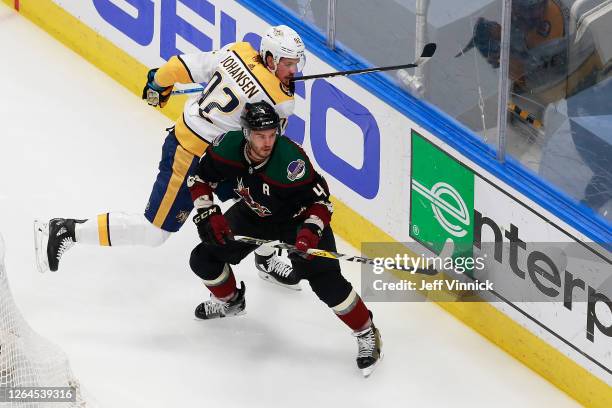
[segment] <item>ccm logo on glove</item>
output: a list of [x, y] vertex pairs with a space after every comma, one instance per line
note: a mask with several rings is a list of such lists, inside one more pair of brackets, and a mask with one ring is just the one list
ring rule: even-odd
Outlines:
[[230, 227], [219, 206], [214, 205], [206, 209], [199, 209], [193, 220], [197, 227], [200, 239], [204, 242], [215, 244], [226, 244], [225, 238], [231, 239], [234, 237]]

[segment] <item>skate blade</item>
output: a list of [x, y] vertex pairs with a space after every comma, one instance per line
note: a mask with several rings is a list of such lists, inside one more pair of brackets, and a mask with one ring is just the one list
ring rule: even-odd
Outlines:
[[246, 309], [235, 314], [228, 315], [211, 318], [206, 319], [200, 318], [196, 316], [193, 318], [197, 321], [207, 321], [216, 320], [224, 318], [241, 316], [246, 314]]
[[49, 229], [48, 224], [39, 220], [35, 220], [33, 225], [34, 229], [35, 259], [36, 257], [37, 268], [40, 273], [44, 273], [50, 271], [50, 268], [48, 264], [47, 254], [48, 232]]
[[373, 372], [377, 367], [378, 365], [382, 360], [384, 356], [385, 355], [381, 352], [379, 359], [372, 365], [366, 368], [362, 369], [361, 368], [362, 375], [365, 377], [363, 378], [368, 378]]
[[292, 285], [285, 284], [278, 281], [264, 271], [258, 270], [258, 274], [260, 278], [268, 282], [296, 291], [301, 291], [302, 289], [299, 283]]

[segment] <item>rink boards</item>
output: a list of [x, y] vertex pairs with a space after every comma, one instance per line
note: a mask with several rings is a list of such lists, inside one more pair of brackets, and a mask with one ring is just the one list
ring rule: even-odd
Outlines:
[[[569, 307], [561, 302], [525, 303], [507, 297], [502, 286], [494, 302], [438, 304], [585, 405], [594, 406], [612, 406], [612, 314], [604, 274], [610, 270], [610, 253], [589, 243], [587, 238], [525, 196], [445, 144], [422, 126], [349, 79], [337, 78], [332, 80], [321, 79], [300, 84], [296, 90], [296, 112], [290, 120], [288, 135], [304, 146], [329, 181], [335, 204], [334, 230], [359, 249], [361, 242], [411, 241], [428, 242], [422, 231], [434, 231], [438, 222], [435, 201], [423, 211], [413, 211], [411, 204], [417, 197], [435, 197], [434, 185], [444, 183], [453, 193], [445, 199], [454, 208], [463, 208], [462, 217], [446, 217], [446, 221], [460, 229], [463, 238], [478, 235], [482, 242], [500, 240], [506, 243], [518, 237], [525, 242], [567, 243], [573, 249], [563, 269], [542, 274], [508, 275], [506, 285], [526, 290], [542, 287], [555, 290], [561, 300], [571, 282], [583, 281], [583, 302], [578, 301], [581, 288], [575, 289], [576, 299]], [[237, 2], [194, 0], [164, 1], [78, 0], [1, 0], [13, 8], [17, 3], [20, 12], [139, 96], [148, 67], [157, 67], [175, 53], [214, 49], [233, 41], [247, 40], [256, 44], [269, 23]], [[308, 52], [305, 75], [336, 70], [327, 61], [331, 56], [310, 45], [317, 39], [305, 37], [307, 48], [316, 49], [317, 53]], [[185, 98], [174, 98], [161, 112], [173, 120], [180, 114]], [[442, 179], [447, 166], [459, 168], [465, 174], [464, 181], [457, 183]], [[430, 168], [412, 169], [412, 155], [431, 154]], [[509, 257], [504, 253], [498, 266], [508, 267]], [[589, 295], [597, 307], [590, 309], [584, 299]], [[529, 250], [521, 252], [523, 257], [530, 255]], [[557, 260], [552, 253], [547, 258]]]

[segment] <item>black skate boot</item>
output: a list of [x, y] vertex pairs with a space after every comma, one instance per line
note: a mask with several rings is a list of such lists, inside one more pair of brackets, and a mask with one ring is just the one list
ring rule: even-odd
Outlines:
[[[370, 327], [362, 331], [353, 333], [357, 340], [358, 346], [358, 354], [356, 360], [358, 367], [366, 378], [373, 372], [379, 362], [383, 358], [382, 347], [382, 339], [378, 330], [373, 323]], [[372, 317], [371, 311], [370, 316]]]
[[255, 253], [255, 261], [259, 276], [265, 280], [293, 290], [301, 290], [299, 283], [300, 279], [295, 276], [292, 266], [284, 262], [274, 253], [268, 256], [263, 256]]
[[221, 318], [241, 315], [246, 313], [245, 309], [246, 305], [245, 298], [245, 287], [244, 282], [241, 281], [240, 286], [233, 298], [233, 299], [227, 302], [223, 302], [211, 295], [211, 299], [200, 304], [195, 310], [195, 316], [199, 319], [207, 320], [210, 319]]
[[75, 223], [82, 223], [87, 220], [79, 220], [71, 219], [55, 218], [46, 223], [36, 220], [34, 224], [35, 244], [36, 256], [38, 268], [40, 272], [45, 272], [49, 270], [54, 272], [58, 270], [59, 262], [63, 254], [74, 245], [76, 241], [75, 236]]

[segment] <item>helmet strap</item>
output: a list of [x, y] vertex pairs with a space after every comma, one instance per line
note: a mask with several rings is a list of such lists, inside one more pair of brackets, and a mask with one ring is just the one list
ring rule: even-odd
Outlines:
[[246, 141], [248, 142], [246, 143], [250, 145], [251, 139], [251, 130], [247, 128], [243, 128], [242, 130]]
[[[278, 67], [278, 63], [275, 58], [271, 53], [268, 53], [265, 58], [264, 60], [264, 64], [269, 71], [275, 75]], [[270, 68], [269, 64], [268, 63], [268, 55], [271, 57], [274, 65], [274, 69]]]

